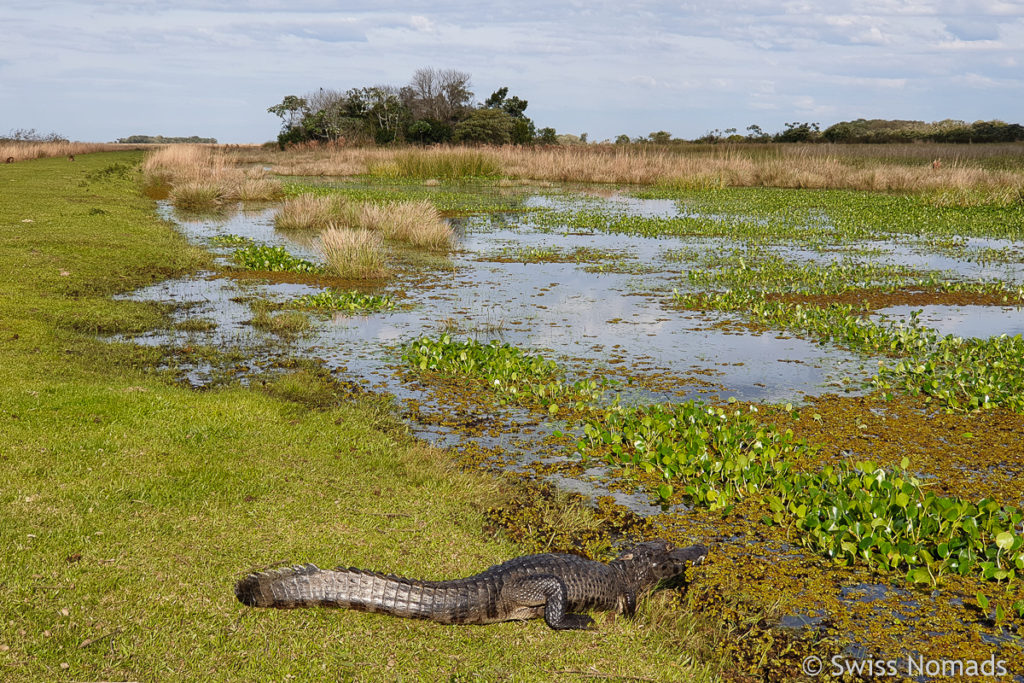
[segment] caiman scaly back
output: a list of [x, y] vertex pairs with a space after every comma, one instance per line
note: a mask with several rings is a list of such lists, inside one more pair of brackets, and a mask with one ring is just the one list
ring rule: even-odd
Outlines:
[[494, 566], [478, 574], [465, 578], [443, 581], [422, 581], [353, 568], [322, 570], [311, 564], [251, 574], [238, 582], [234, 593], [243, 604], [254, 607], [292, 608], [309, 607], [338, 607], [405, 617], [429, 619], [444, 624], [482, 624], [543, 617], [551, 629], [586, 629], [594, 623], [585, 610], [612, 611], [631, 616], [635, 611], [638, 598], [657, 587], [660, 582], [681, 575], [689, 564], [700, 564], [708, 552], [702, 544], [678, 549], [663, 539], [641, 543], [607, 564], [572, 555], [549, 553], [522, 556]]

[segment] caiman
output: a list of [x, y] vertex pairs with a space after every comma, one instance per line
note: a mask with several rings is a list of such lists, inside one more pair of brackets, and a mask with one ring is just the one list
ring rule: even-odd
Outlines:
[[549, 627], [559, 630], [591, 628], [594, 619], [580, 612], [591, 610], [618, 612], [632, 617], [639, 597], [655, 589], [663, 581], [682, 575], [688, 564], [700, 564], [708, 552], [702, 544], [679, 549], [663, 539], [638, 544], [607, 564], [570, 554], [543, 553], [518, 557], [466, 578], [442, 581], [422, 581], [353, 568], [323, 570], [311, 564], [251, 574], [236, 583], [235, 594], [244, 605], [255, 607], [296, 608], [317, 606], [344, 608], [431, 620], [444, 624], [483, 624], [543, 617]]

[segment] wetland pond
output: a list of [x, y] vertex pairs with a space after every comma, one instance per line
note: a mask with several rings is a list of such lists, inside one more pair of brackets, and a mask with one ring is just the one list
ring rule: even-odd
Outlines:
[[[534, 473], [566, 490], [609, 499], [668, 533], [717, 545], [719, 572], [706, 582], [697, 604], [729, 619], [742, 612], [735, 599], [744, 581], [761, 584], [775, 610], [749, 631], [775, 634], [732, 646], [729, 655], [751, 661], [776, 647], [806, 654], [838, 632], [847, 637], [843, 656], [964, 654], [948, 644], [965, 640], [984, 649], [968, 652], [980, 660], [997, 651], [1020, 664], [1020, 640], [1013, 627], [978, 616], [972, 597], [962, 593], [948, 601], [960, 610], [952, 615], [932, 607], [939, 593], [916, 592], [857, 567], [830, 572], [828, 562], [776, 536], [766, 536], [748, 520], [658, 502], [656, 497], [597, 462], [580, 463], [567, 446], [579, 428], [514, 405], [486, 406], [418, 380], [402, 369], [401, 348], [425, 335], [497, 340], [559, 362], [572, 379], [611, 379], [600, 401], [624, 405], [701, 400], [719, 404], [727, 400], [766, 407], [864, 398], [881, 359], [791, 333], [761, 328], [735, 313], [674, 307], [673, 292], [699, 291], [686, 271], [713, 271], [715, 259], [749, 246], [720, 235], [650, 237], [550, 221], [582, 207], [626, 219], [663, 220], [697, 215], [679, 202], [614, 194], [605, 197], [551, 191], [521, 196], [521, 211], [476, 214], [450, 219], [457, 237], [450, 253], [427, 255], [392, 245], [393, 274], [375, 286], [350, 282], [348, 287], [392, 297], [395, 309], [366, 315], [308, 313], [309, 326], [297, 334], [276, 334], [253, 325], [255, 306], [279, 306], [329, 287], [321, 280], [234, 271], [229, 243], [282, 246], [295, 256], [320, 262], [310, 233], [274, 229], [275, 206], [246, 207], [210, 217], [178, 214], [165, 202], [158, 208], [188, 239], [217, 253], [224, 269], [163, 282], [132, 293], [128, 298], [174, 304], [175, 328], [124, 339], [174, 349], [214, 347], [243, 357], [229, 372], [245, 383], [275, 370], [282, 359], [303, 356], [370, 391], [391, 396], [418, 436], [453, 451], [478, 453], [491, 466]], [[758, 253], [798, 264], [826, 264], [851, 256], [907, 271], [940, 270], [947, 281], [993, 278], [1020, 286], [1024, 268], [1016, 259], [996, 263], [978, 258], [978, 253], [1017, 253], [1018, 243], [1004, 238], [971, 239], [935, 248], [927, 240], [880, 234], [871, 239], [814, 247], [785, 240], [757, 244]], [[937, 303], [915, 306], [897, 304], [870, 311], [871, 319], [897, 320], [964, 337], [1020, 334], [1024, 329], [1020, 307]], [[223, 380], [223, 366], [193, 362], [175, 365], [194, 386]], [[901, 623], [899, 634], [873, 648], [870, 644], [893, 618]], [[888, 408], [871, 408], [867, 418], [885, 419]], [[746, 652], [757, 641], [765, 652]], [[569, 437], [552, 441], [557, 429]]]
[[[734, 398], [746, 402], [795, 403], [824, 392], [858, 393], [878, 361], [777, 331], [753, 331], [734, 313], [672, 311], [666, 306], [680, 281], [680, 265], [673, 252], [679, 241], [589, 231], [584, 233], [535, 227], [528, 211], [455, 218], [456, 246], [446, 258], [419, 260], [414, 255], [374, 292], [393, 296], [399, 304], [395, 310], [367, 315], [311, 314], [309, 331], [286, 338], [254, 327], [252, 302], [267, 301], [282, 305], [297, 297], [322, 291], [325, 287], [271, 279], [227, 277], [212, 273], [165, 281], [131, 294], [129, 298], [175, 305], [179, 328], [131, 338], [135, 342], [181, 348], [207, 345], [241, 351], [247, 359], [235, 371], [242, 380], [269, 370], [283, 354], [311, 358], [349, 379], [413, 405], [418, 415], [436, 417], [411, 422], [414, 433], [440, 446], [457, 446], [468, 438], [486, 448], [501, 448], [523, 466], [539, 458], [537, 433], [553, 429], [510, 407], [504, 427], [473, 433], [451, 428], [435, 416], [451, 412], [425, 389], [402, 378], [397, 348], [407, 342], [444, 331], [485, 341], [495, 339], [559, 361], [576, 374], [622, 380], [609, 395], [625, 403]], [[253, 243], [284, 247], [292, 254], [310, 260], [320, 259], [309, 232], [275, 230], [276, 207], [237, 210], [218, 216], [179, 215], [164, 201], [159, 211], [192, 241], [220, 254], [223, 265], [229, 265], [232, 247], [216, 246], [218, 238], [234, 236]], [[617, 213], [663, 216], [674, 213], [674, 202], [613, 196], [607, 200]], [[601, 489], [601, 468], [593, 468], [586, 482], [551, 473], [550, 478], [569, 490], [591, 494]], [[605, 491], [640, 515], [661, 511], [641, 494]], [[199, 364], [184, 367], [188, 380], [197, 387], [211, 381], [215, 368]], [[524, 201], [525, 208], [565, 206], [559, 197], [533, 196]], [[723, 248], [723, 240], [687, 240], [687, 247], [713, 253]], [[190, 329], [187, 321], [203, 320], [202, 329]]]

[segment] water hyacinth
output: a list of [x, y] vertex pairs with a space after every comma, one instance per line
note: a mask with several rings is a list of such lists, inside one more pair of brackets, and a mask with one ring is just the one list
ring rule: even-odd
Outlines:
[[556, 363], [537, 354], [531, 354], [509, 344], [494, 340], [484, 343], [471, 339], [457, 341], [446, 333], [439, 338], [423, 337], [410, 343], [403, 349], [402, 360], [417, 372], [429, 372], [444, 376], [467, 376], [477, 380], [491, 391], [512, 402], [541, 405], [553, 414], [559, 411], [561, 404], [569, 403], [578, 409], [600, 397], [601, 393], [596, 382], [589, 380], [580, 380], [571, 384], [564, 380], [564, 372]]
[[274, 272], [315, 273], [322, 272], [322, 268], [314, 263], [291, 255], [283, 246], [250, 245], [234, 251], [233, 259], [242, 267], [251, 270], [260, 270]]
[[310, 294], [299, 297], [293, 300], [290, 305], [297, 308], [333, 311], [348, 313], [364, 313], [391, 310], [395, 309], [395, 301], [387, 295], [379, 295], [365, 294], [355, 290], [345, 291], [326, 290], [315, 294]]
[[887, 471], [868, 461], [828, 466], [819, 471], [801, 470], [796, 463], [812, 461], [816, 449], [787, 432], [759, 423], [751, 412], [710, 407], [696, 401], [677, 404], [618, 408], [584, 419], [584, 436], [576, 442], [576, 452], [585, 458], [602, 457], [610, 464], [660, 473], [665, 481], [657, 491], [668, 500], [679, 486], [691, 502], [714, 509], [729, 508], [742, 498], [755, 498], [764, 508], [763, 523], [791, 525], [798, 530], [796, 541], [843, 564], [861, 563], [879, 571], [903, 571], [912, 583], [935, 583], [944, 573], [979, 574], [983, 579], [1013, 580], [1024, 573], [1024, 511], [986, 499], [976, 503], [952, 496], [940, 496], [926, 490], [920, 479], [908, 473], [909, 461], [904, 457], [899, 473]]

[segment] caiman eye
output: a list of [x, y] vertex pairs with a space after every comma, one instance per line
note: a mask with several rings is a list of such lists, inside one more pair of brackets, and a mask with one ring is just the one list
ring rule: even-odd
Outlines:
[[620, 560], [631, 560], [635, 557], [633, 553], [628, 553], [619, 557]]

